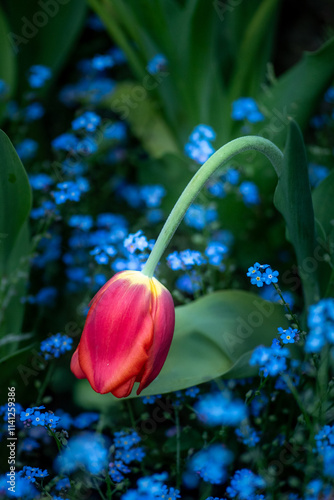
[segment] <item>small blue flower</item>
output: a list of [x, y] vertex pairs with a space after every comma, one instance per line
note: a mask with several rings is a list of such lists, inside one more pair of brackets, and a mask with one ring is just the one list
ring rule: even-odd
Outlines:
[[79, 141], [78, 139], [74, 134], [70, 133], [64, 133], [52, 140], [51, 143], [52, 147], [56, 150], [61, 150], [68, 151], [68, 152], [76, 150]]
[[330, 171], [328, 167], [311, 163], [308, 166], [308, 170], [310, 183], [313, 188], [317, 186], [329, 175]]
[[260, 199], [258, 187], [253, 182], [249, 181], [244, 181], [240, 184], [239, 189], [239, 191], [246, 206], [257, 205], [261, 204], [260, 203]]
[[88, 215], [75, 215], [71, 216], [68, 222], [69, 226], [72, 227], [78, 228], [84, 231], [89, 231], [93, 226], [93, 220], [92, 216]]
[[29, 72], [28, 79], [29, 83], [32, 88], [39, 88], [43, 87], [46, 81], [50, 79], [52, 74], [50, 68], [43, 65], [35, 65], [30, 67]]
[[41, 342], [40, 348], [43, 355], [45, 359], [49, 359], [53, 357], [58, 358], [63, 354], [67, 352], [72, 350], [73, 339], [67, 336], [58, 333], [54, 335]]
[[265, 486], [265, 481], [261, 477], [256, 475], [251, 471], [247, 469], [242, 469], [237, 471], [236, 471], [234, 475], [231, 480], [230, 486], [226, 490], [227, 494], [232, 498], [237, 498], [241, 500], [255, 500], [260, 497], [256, 496], [257, 490], [262, 490]]
[[100, 416], [99, 413], [95, 412], [85, 412], [78, 415], [78, 416], [73, 419], [73, 421], [72, 425], [78, 429], [84, 429], [89, 427], [94, 423], [98, 422]]
[[38, 149], [38, 144], [35, 140], [27, 138], [20, 143], [16, 146], [16, 150], [18, 155], [23, 162], [26, 161], [30, 160], [34, 158]]
[[260, 366], [260, 373], [266, 377], [269, 375], [271, 376], [275, 376], [287, 369], [286, 358], [289, 357], [289, 352], [286, 348], [282, 348], [275, 344], [270, 348], [263, 346], [258, 346], [253, 352], [249, 364], [252, 366]]
[[140, 230], [133, 234], [129, 234], [129, 236], [125, 239], [123, 244], [126, 249], [131, 253], [134, 253], [137, 249], [141, 252], [148, 248], [149, 244], [147, 241], [146, 237], [143, 235], [143, 231]]
[[89, 156], [97, 152], [98, 150], [98, 145], [95, 140], [91, 137], [85, 137], [77, 143], [76, 148], [76, 152], [83, 156]]
[[200, 389], [196, 386], [194, 386], [187, 389], [186, 388], [185, 395], [189, 397], [194, 398], [197, 396], [200, 391]]
[[84, 432], [69, 439], [68, 444], [56, 458], [54, 465], [56, 472], [63, 474], [70, 474], [76, 470], [83, 467], [92, 474], [98, 474], [107, 468], [108, 462], [108, 440], [101, 435], [89, 432]]
[[30, 303], [36, 304], [42, 306], [51, 307], [55, 305], [55, 302], [58, 294], [58, 290], [54, 287], [50, 286], [51, 287], [44, 287], [40, 289], [38, 293], [34, 296], [29, 296], [27, 300]]
[[310, 306], [308, 317], [308, 324], [310, 331], [306, 338], [305, 351], [315, 353], [320, 352], [325, 343], [334, 344], [334, 298], [327, 298], [322, 300], [317, 304]]
[[188, 466], [189, 470], [193, 471], [199, 475], [204, 481], [214, 484], [221, 484], [227, 480], [227, 473], [226, 469], [233, 459], [233, 453], [222, 445], [218, 444], [214, 444], [200, 451], [193, 456], [189, 462]]
[[215, 140], [216, 135], [214, 131], [211, 127], [207, 125], [202, 124], [197, 126], [196, 126], [189, 137], [189, 141], [185, 146], [185, 154], [189, 157], [197, 162], [197, 163], [202, 164], [216, 151], [211, 144], [210, 141]]
[[95, 132], [97, 127], [100, 125], [101, 121], [101, 117], [95, 113], [91, 111], [87, 111], [72, 121], [72, 128], [74, 131], [81, 130], [85, 130], [88, 132]]
[[280, 332], [280, 337], [283, 343], [286, 344], [291, 343], [295, 343], [297, 334], [298, 334], [298, 330], [297, 329], [293, 329], [290, 327], [289, 326], [287, 330], [282, 329], [284, 328], [279, 327], [278, 330], [279, 334]]
[[156, 395], [152, 396], [145, 396], [141, 398], [143, 404], [154, 404], [156, 400], [161, 398], [161, 395]]
[[228, 254], [229, 250], [227, 246], [217, 241], [211, 241], [208, 245], [205, 250], [205, 254], [208, 258], [209, 264], [210, 264], [214, 266], [220, 266], [225, 256]]
[[58, 480], [55, 486], [55, 488], [58, 492], [59, 491], [63, 489], [68, 489], [71, 487], [69, 478], [65, 477], [63, 478]]
[[252, 428], [249, 425], [245, 424], [247, 425], [242, 425], [240, 429], [236, 429], [235, 432], [238, 437], [241, 438], [242, 442], [247, 446], [251, 448], [251, 447], [255, 447], [255, 446], [260, 440], [259, 434]]
[[38, 120], [44, 116], [45, 110], [44, 112], [44, 107], [39, 103], [38, 102], [34, 102], [27, 106], [27, 107], [24, 112], [24, 117], [26, 122], [30, 122]]
[[103, 55], [98, 55], [94, 56], [91, 62], [92, 68], [99, 71], [104, 71], [105, 69], [113, 67], [115, 63], [111, 55], [110, 54], [107, 54]]
[[140, 195], [143, 202], [147, 208], [156, 208], [160, 206], [163, 198], [166, 194], [166, 191], [164, 187], [160, 185], [147, 185], [140, 188]]
[[249, 97], [241, 97], [232, 103], [232, 119], [238, 121], [246, 119], [252, 123], [256, 123], [264, 120], [264, 116], [259, 110], [257, 105], [254, 99]]
[[324, 98], [324, 100], [328, 103], [334, 103], [334, 87], [330, 87], [326, 92]]
[[71, 181], [59, 183], [56, 186], [58, 191], [53, 191], [52, 193], [54, 197], [56, 204], [62, 204], [68, 201], [73, 201], [77, 202], [80, 201], [81, 195], [86, 189], [86, 185], [84, 184], [80, 187], [79, 180], [76, 182]]
[[215, 208], [211, 207], [207, 208], [199, 204], [192, 204], [188, 209], [185, 215], [184, 220], [185, 224], [196, 229], [196, 230], [201, 231], [208, 225], [213, 222], [215, 222], [218, 218], [218, 214]]
[[178, 277], [175, 283], [175, 287], [182, 292], [192, 295], [202, 289], [202, 281], [201, 276], [194, 271], [191, 271], [190, 273], [182, 275]]
[[7, 95], [9, 91], [9, 88], [7, 84], [4, 80], [0, 79], [0, 99], [4, 99]]
[[29, 175], [29, 181], [32, 188], [38, 190], [47, 190], [54, 182], [52, 178], [49, 175], [42, 173], [38, 174], [33, 174]]
[[156, 54], [148, 63], [146, 68], [148, 72], [152, 75], [156, 75], [162, 71], [167, 69], [168, 62], [166, 57], [162, 54]]
[[188, 249], [180, 252], [176, 251], [167, 256], [167, 263], [169, 267], [173, 270], [183, 270], [187, 269], [188, 270], [192, 269], [195, 265], [200, 266], [206, 262], [202, 256], [200, 252]]
[[265, 284], [268, 285], [272, 283], [276, 283], [278, 282], [278, 278], [277, 277], [279, 274], [279, 272], [275, 270], [274, 272], [270, 267], [267, 267], [264, 272], [262, 276]]
[[126, 139], [127, 133], [126, 125], [122, 122], [115, 122], [111, 124], [109, 124], [104, 128], [103, 133], [104, 137], [109, 140], [113, 140], [122, 141]]
[[229, 394], [219, 393], [214, 394], [207, 394], [199, 397], [194, 406], [195, 411], [199, 420], [205, 424], [211, 426], [223, 425], [236, 426], [240, 424], [247, 416], [247, 409], [243, 401], [236, 399], [233, 400]]
[[257, 271], [251, 278], [251, 283], [252, 285], [256, 285], [258, 287], [262, 287], [264, 283], [264, 279], [263, 274], [259, 271]]

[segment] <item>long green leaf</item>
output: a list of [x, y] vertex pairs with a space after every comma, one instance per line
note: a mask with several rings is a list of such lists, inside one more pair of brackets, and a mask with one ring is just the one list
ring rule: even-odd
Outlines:
[[[2, 318], [1, 329], [7, 333], [16, 333], [20, 331], [24, 305], [19, 301], [24, 291], [24, 283], [27, 276], [28, 264], [27, 257], [30, 251], [27, 221], [31, 206], [32, 199], [29, 181], [24, 168], [11, 142], [5, 133], [0, 130], [0, 159], [1, 163], [0, 178], [0, 276], [7, 284], [4, 288], [0, 309]], [[8, 303], [8, 292], [12, 297]]]
[[269, 41], [271, 36], [274, 31], [273, 26], [275, 22], [275, 16], [280, 0], [266, 0], [261, 2], [251, 20], [243, 37], [239, 52], [236, 58], [236, 66], [230, 88], [230, 96], [232, 101], [240, 97], [250, 95], [249, 86], [255, 74], [257, 78], [263, 77], [263, 53], [268, 57], [269, 55], [267, 50], [270, 45]]
[[317, 273], [313, 266], [309, 268], [308, 261], [314, 256], [315, 240], [314, 215], [308, 173], [308, 166], [303, 137], [297, 124], [292, 119], [288, 130], [288, 134], [284, 154], [284, 160], [281, 172], [277, 172], [278, 178], [278, 183], [275, 191], [274, 202], [275, 206], [282, 214], [285, 220], [288, 233], [288, 237], [292, 244], [296, 253], [300, 276], [302, 281], [305, 300], [307, 306], [318, 300], [319, 296]]
[[[322, 295], [333, 296], [334, 292], [334, 202], [334, 172], [333, 172], [320, 183], [312, 193], [317, 235], [317, 250], [315, 254], [315, 258], [319, 268], [319, 276]], [[330, 257], [329, 261], [324, 257], [327, 253]]]
[[11, 142], [5, 133], [0, 130], [0, 158], [1, 164], [0, 175], [1, 179], [0, 186], [0, 233], [2, 237], [2, 242], [0, 248], [0, 270], [3, 274], [11, 252], [15, 244], [22, 227], [30, 211], [32, 200], [31, 190], [27, 174]]
[[[10, 96], [15, 88], [16, 72], [16, 65], [15, 54], [9, 42], [8, 36], [9, 30], [7, 21], [5, 17], [4, 13], [0, 7], [0, 45], [1, 49], [0, 68], [0, 79], [6, 83], [8, 87], [8, 93], [6, 97]], [[3, 114], [6, 106], [2, 103], [0, 103], [0, 121]]]
[[262, 105], [266, 110], [267, 121], [259, 123], [255, 130], [259, 131], [265, 129], [265, 136], [274, 141], [278, 146], [282, 146], [285, 139], [288, 122], [288, 117], [293, 117], [300, 126], [302, 130], [307, 126], [317, 104], [332, 81], [334, 77], [334, 37], [327, 42], [320, 49], [314, 52], [305, 53], [301, 61], [279, 78], [276, 83], [265, 91], [261, 101]]

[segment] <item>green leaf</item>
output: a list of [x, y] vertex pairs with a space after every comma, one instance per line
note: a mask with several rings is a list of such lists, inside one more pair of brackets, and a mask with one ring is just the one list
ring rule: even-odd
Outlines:
[[141, 396], [165, 393], [187, 388], [222, 376], [226, 378], [247, 377], [258, 374], [258, 369], [250, 366], [248, 362], [253, 349], [261, 344], [270, 345], [277, 332], [277, 328], [286, 324], [283, 307], [279, 305], [268, 302], [249, 292], [227, 290], [214, 293], [201, 298], [189, 304], [176, 308], [176, 325], [172, 345], [164, 367], [158, 377], [142, 392]]
[[[333, 202], [334, 196], [334, 171], [329, 176], [322, 181], [314, 190], [312, 194], [313, 203], [317, 235], [317, 249], [315, 257], [319, 267], [319, 276], [322, 295], [333, 296], [334, 292], [334, 206]], [[324, 257], [326, 254], [330, 256], [330, 259], [326, 261]]]
[[243, 35], [242, 42], [236, 57], [236, 66], [231, 84], [231, 101], [243, 96], [251, 95], [250, 83], [253, 83], [253, 78], [255, 78], [258, 84], [262, 76], [263, 79], [263, 69], [270, 56], [267, 48], [271, 49], [271, 39], [275, 31], [274, 27], [276, 20], [277, 11], [280, 0], [264, 0], [257, 8], [248, 25]]
[[288, 117], [294, 118], [302, 130], [307, 126], [316, 106], [331, 83], [334, 77], [334, 37], [327, 42], [317, 51], [305, 53], [301, 61], [279, 78], [274, 85], [266, 90], [261, 102], [266, 111], [267, 121], [261, 122], [254, 128], [256, 131], [265, 130], [266, 137], [274, 141], [277, 146], [283, 145], [286, 133], [286, 128], [288, 124]]
[[296, 254], [302, 282], [305, 300], [307, 306], [318, 300], [319, 293], [316, 269], [307, 266], [308, 259], [314, 255], [315, 243], [314, 215], [308, 173], [308, 166], [303, 137], [297, 124], [292, 119], [288, 129], [288, 134], [284, 154], [284, 159], [281, 173], [277, 171], [278, 181], [274, 197], [274, 203], [285, 219], [288, 237], [294, 248]]
[[27, 219], [30, 211], [32, 199], [29, 181], [24, 168], [11, 142], [5, 133], [0, 130], [0, 157], [1, 161], [0, 178], [0, 275], [8, 284], [14, 293], [10, 301], [6, 295], [6, 285], [4, 289], [0, 306], [1, 330], [7, 333], [16, 333], [20, 331], [24, 307], [20, 300], [25, 288], [29, 263], [27, 258], [30, 252], [29, 236], [27, 224]]
[[[16, 66], [15, 55], [13, 50], [10, 44], [8, 37], [9, 30], [7, 21], [5, 17], [4, 13], [0, 7], [0, 45], [1, 49], [0, 68], [0, 79], [3, 80], [7, 84], [9, 92], [10, 93], [6, 95], [10, 97], [15, 87], [16, 70]], [[5, 104], [0, 104], [0, 121], [5, 109]]]
[[313, 203], [315, 219], [318, 229], [319, 235], [323, 237], [328, 236], [334, 227], [334, 202], [333, 204], [334, 196], [334, 172], [331, 172], [314, 190], [312, 194]]
[[29, 214], [31, 207], [32, 199], [30, 186], [27, 174], [11, 142], [5, 133], [0, 130], [0, 157], [1, 161], [0, 178], [0, 232], [1, 236], [0, 257], [0, 270], [3, 274], [11, 252], [15, 244], [22, 227]]
[[62, 4], [56, 1], [52, 2], [41, 2], [37, 0], [17, 0], [13, 2], [9, 0], [4, 0], [4, 6], [11, 29], [7, 31], [7, 36], [19, 61], [20, 77], [22, 87], [26, 87], [26, 72], [32, 64], [41, 64], [51, 67], [54, 75], [58, 73], [68, 57], [69, 53], [77, 39], [85, 19], [86, 9], [86, 3], [81, 0], [75, 0]]

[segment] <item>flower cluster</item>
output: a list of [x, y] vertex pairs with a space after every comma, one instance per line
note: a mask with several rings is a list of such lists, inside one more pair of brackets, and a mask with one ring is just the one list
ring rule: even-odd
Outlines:
[[245, 425], [241, 425], [241, 427], [236, 429], [235, 432], [236, 434], [246, 446], [250, 447], [255, 447], [256, 444], [260, 441], [260, 437], [257, 431], [249, 426], [248, 424], [243, 424]]
[[238, 426], [247, 416], [247, 410], [243, 401], [236, 399], [232, 399], [231, 394], [225, 391], [226, 392], [219, 392], [211, 394], [207, 394], [199, 397], [194, 406], [195, 411], [199, 420], [207, 425], [212, 426], [222, 425], [231, 426]]
[[334, 344], [334, 298], [327, 298], [321, 300], [319, 303], [311, 306], [308, 315], [308, 325], [310, 330], [306, 340], [305, 348], [306, 352], [319, 353], [326, 343]]
[[175, 251], [167, 256], [167, 263], [170, 268], [175, 271], [180, 270], [192, 269], [195, 266], [199, 266], [207, 262], [203, 258], [200, 252], [188, 249], [180, 252]]
[[65, 335], [60, 334], [62, 333], [58, 333], [46, 339], [41, 342], [40, 349], [43, 355], [46, 360], [53, 358], [59, 358], [63, 354], [72, 349], [73, 339]]
[[50, 79], [52, 75], [51, 70], [49, 67], [42, 65], [35, 65], [30, 67], [29, 72], [28, 79], [29, 83], [32, 88], [39, 88], [43, 87], [46, 82]]
[[228, 486], [226, 491], [230, 498], [236, 498], [240, 500], [259, 500], [266, 497], [258, 495], [265, 487], [265, 481], [259, 476], [255, 474], [248, 469], [243, 469], [236, 471], [234, 475], [231, 480], [230, 486]]
[[232, 103], [232, 114], [231, 116], [233, 120], [240, 121], [246, 119], [252, 123], [256, 123], [264, 120], [264, 116], [259, 110], [257, 104], [253, 98], [247, 97], [241, 97]]
[[86, 112], [76, 118], [72, 122], [72, 127], [73, 131], [84, 130], [88, 132], [95, 132], [98, 126], [100, 125], [101, 121], [101, 117], [94, 112], [90, 111], [86, 111]]
[[70, 474], [76, 470], [83, 467], [92, 474], [98, 474], [103, 470], [107, 468], [108, 462], [108, 442], [103, 436], [90, 432], [84, 432], [69, 439], [68, 444], [57, 457], [55, 463], [54, 467], [56, 471], [62, 474]]
[[315, 437], [317, 451], [323, 459], [324, 475], [328, 477], [334, 478], [334, 425], [325, 425], [317, 434]]
[[261, 288], [264, 284], [269, 285], [272, 283], [278, 283], [278, 278], [279, 272], [275, 270], [274, 272], [268, 264], [262, 265], [257, 262], [249, 268], [247, 274], [251, 279], [251, 284]]
[[205, 207], [202, 205], [196, 203], [191, 205], [186, 212], [184, 220], [185, 224], [199, 231], [201, 231], [206, 227], [218, 219], [218, 214], [216, 208], [213, 206]]
[[253, 351], [251, 358], [249, 362], [251, 366], [259, 366], [260, 368], [259, 373], [265, 377], [269, 376], [276, 376], [282, 372], [286, 371], [287, 367], [286, 359], [290, 356], [288, 349], [281, 346], [280, 342], [276, 339], [274, 339], [271, 347], [259, 346]]
[[143, 230], [140, 230], [133, 234], [129, 234], [129, 236], [125, 239], [123, 244], [126, 249], [132, 254], [137, 250], [141, 252], [145, 250], [145, 249], [149, 247], [149, 244], [146, 238], [143, 234]]
[[117, 483], [122, 481], [124, 478], [124, 474], [131, 472], [131, 469], [126, 466], [134, 461], [141, 461], [145, 457], [145, 453], [142, 447], [136, 446], [141, 440], [140, 436], [135, 431], [128, 433], [122, 431], [114, 433], [114, 439], [115, 453], [114, 460], [109, 465], [109, 474], [112, 480]]
[[233, 453], [222, 445], [218, 444], [214, 444], [196, 453], [190, 460], [188, 464], [188, 470], [197, 474], [205, 481], [214, 484], [221, 484], [227, 480], [227, 473], [226, 469], [233, 459]]
[[49, 475], [47, 470], [46, 469], [44, 470], [27, 466], [24, 466], [22, 470], [22, 471], [19, 472], [19, 476], [23, 477], [27, 479], [32, 483], [36, 482], [36, 479], [41, 479], [48, 476]]
[[185, 146], [185, 154], [189, 157], [197, 162], [197, 163], [202, 164], [215, 152], [215, 150], [212, 145], [211, 142], [215, 140], [216, 136], [215, 132], [211, 127], [207, 125], [202, 124], [195, 127], [195, 128], [189, 137], [189, 141]]
[[29, 408], [21, 412], [20, 417], [20, 421], [24, 422], [28, 426], [43, 426], [47, 428], [54, 429], [60, 420], [60, 417], [55, 416], [52, 412], [42, 412], [39, 410], [45, 409], [45, 406], [35, 407]]
[[70, 181], [59, 183], [56, 186], [57, 190], [53, 191], [52, 194], [55, 200], [55, 203], [58, 205], [65, 203], [67, 201], [74, 201], [76, 202], [80, 201], [82, 193], [89, 191], [90, 187], [88, 181], [84, 178], [80, 178], [75, 181]]
[[180, 491], [174, 488], [169, 488], [164, 483], [168, 478], [168, 474], [164, 472], [157, 474], [153, 474], [152, 476], [148, 476], [141, 478], [137, 480], [137, 489], [130, 489], [125, 493], [121, 496], [121, 500], [133, 500], [137, 499], [154, 500], [162, 499], [175, 500], [180, 498]]

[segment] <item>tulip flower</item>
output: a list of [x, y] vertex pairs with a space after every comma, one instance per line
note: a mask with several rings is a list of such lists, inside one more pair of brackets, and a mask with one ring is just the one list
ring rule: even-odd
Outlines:
[[190, 205], [211, 175], [239, 153], [251, 150], [257, 150], [266, 156], [271, 162], [279, 176], [283, 167], [283, 153], [269, 140], [255, 136], [245, 136], [233, 140], [216, 151], [200, 168], [185, 188], [166, 221], [147, 261], [141, 271], [125, 271], [117, 274], [105, 284], [93, 298], [79, 345], [72, 357], [71, 369], [77, 378], [87, 378], [93, 389], [97, 392], [103, 394], [110, 392], [117, 397], [125, 397], [130, 394], [135, 382], [139, 382], [138, 394], [154, 380], [161, 371], [169, 350], [173, 335], [175, 319], [173, 300], [168, 290], [153, 277], [156, 266]]
[[103, 394], [110, 392], [119, 398], [128, 396], [131, 392], [135, 382], [140, 382], [137, 395], [154, 380], [160, 372], [167, 356], [173, 336], [175, 320], [175, 313], [173, 301], [171, 294], [157, 279], [149, 277], [138, 271], [123, 271], [115, 275], [100, 289], [92, 300], [80, 342], [72, 357], [71, 370], [77, 378], [87, 378], [94, 391]]

